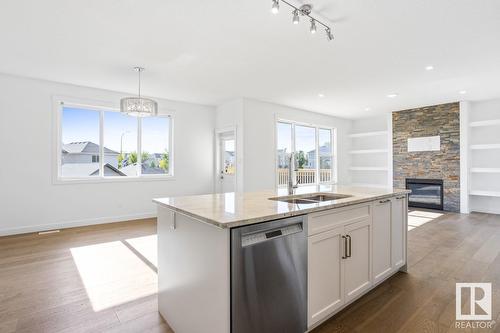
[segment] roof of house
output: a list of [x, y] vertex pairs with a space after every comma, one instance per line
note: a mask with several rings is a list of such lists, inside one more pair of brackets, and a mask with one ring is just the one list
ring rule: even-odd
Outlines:
[[[95, 176], [99, 174], [99, 163], [70, 163], [61, 165], [61, 176], [66, 177], [73, 178], [85, 176]], [[126, 174], [122, 172], [118, 169], [108, 163], [104, 165], [104, 174], [107, 176], [126, 176]]]
[[[81, 142], [72, 142], [68, 144], [63, 144], [62, 147], [62, 151], [66, 153], [73, 154], [85, 153], [90, 154], [99, 154], [99, 145], [89, 141], [83, 141]], [[108, 148], [104, 147], [104, 153], [107, 154], [114, 154], [118, 155], [119, 153]]]

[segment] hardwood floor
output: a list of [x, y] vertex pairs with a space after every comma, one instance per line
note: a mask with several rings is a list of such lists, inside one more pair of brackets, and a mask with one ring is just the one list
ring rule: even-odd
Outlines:
[[[32, 234], [0, 238], [0, 332], [173, 332], [157, 313], [156, 278], [156, 222], [152, 219], [63, 230], [59, 233], [43, 235]], [[349, 332], [472, 332], [466, 329], [454, 330], [455, 316], [455, 282], [493, 282], [493, 317], [500, 323], [500, 216], [481, 214], [465, 215], [415, 211], [410, 213], [409, 248], [408, 252], [409, 274], [399, 273], [316, 329], [313, 333]], [[491, 331], [500, 332], [498, 325]]]
[[408, 273], [399, 273], [317, 328], [313, 333], [350, 332], [491, 332], [500, 332], [500, 324], [492, 329], [455, 329], [455, 282], [491, 282], [493, 290], [493, 318], [500, 323], [500, 216], [476, 213], [468, 215], [453, 214], [449, 213], [441, 216], [435, 212], [418, 210], [410, 212], [408, 242]]
[[144, 220], [62, 230], [55, 234], [40, 235], [33, 234], [0, 238], [0, 333], [24, 332], [173, 332], [157, 313], [156, 242], [156, 219]]

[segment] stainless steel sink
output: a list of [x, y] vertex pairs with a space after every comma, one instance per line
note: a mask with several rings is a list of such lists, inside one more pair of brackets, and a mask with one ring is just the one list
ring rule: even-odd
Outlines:
[[313, 194], [313, 195], [305, 197], [301, 197], [304, 199], [321, 202], [324, 201], [329, 201], [342, 199], [346, 198], [351, 197], [351, 195], [335, 194]]
[[295, 204], [309, 204], [322, 202], [327, 201], [332, 201], [347, 198], [352, 196], [350, 195], [339, 194], [329, 193], [312, 193], [310, 194], [302, 194], [300, 195], [286, 196], [269, 198], [269, 200], [280, 201]]
[[295, 204], [311, 204], [316, 203], [318, 202], [310, 200], [298, 198], [270, 198], [270, 200], [273, 200], [285, 202]]

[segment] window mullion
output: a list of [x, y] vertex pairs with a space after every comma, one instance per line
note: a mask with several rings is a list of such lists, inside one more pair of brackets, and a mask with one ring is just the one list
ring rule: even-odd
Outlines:
[[137, 164], [138, 162], [137, 169], [137, 174], [138, 176], [142, 176], [142, 118], [138, 117], [137, 120], [138, 118], [137, 126], [138, 124], [137, 133]]
[[99, 175], [102, 179], [104, 176], [104, 113], [101, 109], [99, 112], [99, 162]]
[[319, 151], [320, 147], [319, 146], [319, 129], [317, 126], [315, 129], [315, 141], [316, 151], [315, 155], [316, 161], [316, 166], [315, 170], [316, 178], [315, 184], [317, 185], [321, 183], [320, 178], [320, 164], [319, 155], [320, 157]]

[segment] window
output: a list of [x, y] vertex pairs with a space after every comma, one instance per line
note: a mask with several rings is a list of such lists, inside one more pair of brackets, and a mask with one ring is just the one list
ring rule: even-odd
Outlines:
[[336, 182], [334, 168], [334, 148], [333, 143], [335, 133], [334, 129], [283, 121], [277, 121], [277, 133], [276, 139], [277, 147], [277, 182], [278, 186], [285, 186], [288, 180], [289, 157], [291, 152], [295, 153], [297, 171], [296, 174], [296, 181], [299, 185], [328, 183], [332, 183]]
[[227, 138], [222, 140], [223, 148], [223, 168], [222, 172], [227, 175], [234, 175], [235, 173], [235, 140], [231, 138]]
[[63, 180], [80, 180], [84, 179], [142, 177], [157, 175], [172, 175], [171, 144], [171, 130], [172, 122], [170, 116], [163, 116], [147, 118], [136, 118], [125, 115], [117, 111], [87, 107], [74, 107], [62, 105], [60, 111], [59, 163], [58, 170], [58, 177]]

